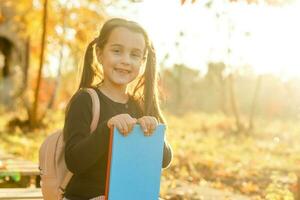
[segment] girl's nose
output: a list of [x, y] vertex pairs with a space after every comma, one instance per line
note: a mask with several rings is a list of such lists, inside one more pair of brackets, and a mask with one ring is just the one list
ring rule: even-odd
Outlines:
[[129, 65], [131, 63], [130, 59], [130, 55], [126, 54], [123, 54], [121, 62], [123, 63], [121, 64]]

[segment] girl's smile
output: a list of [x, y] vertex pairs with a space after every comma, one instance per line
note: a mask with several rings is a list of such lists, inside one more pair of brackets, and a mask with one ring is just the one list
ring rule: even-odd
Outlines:
[[145, 44], [145, 40], [142, 34], [130, 30], [124, 27], [116, 27], [111, 33], [106, 44], [103, 49], [97, 52], [99, 60], [103, 67], [104, 77], [104, 84], [112, 85], [125, 86], [131, 82], [139, 75], [141, 66], [142, 66], [144, 59]]
[[115, 71], [121, 74], [127, 74], [131, 73], [131, 70], [124, 69], [120, 68], [114, 68]]

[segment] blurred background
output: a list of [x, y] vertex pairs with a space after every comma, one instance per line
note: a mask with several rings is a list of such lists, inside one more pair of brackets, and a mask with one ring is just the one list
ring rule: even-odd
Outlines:
[[[300, 133], [299, 117], [300, 111], [300, 29], [298, 25], [300, 18], [300, 1], [294, 0], [109, 0], [0, 0], [0, 151], [37, 162], [38, 149], [45, 137], [63, 125], [65, 107], [78, 86], [82, 60], [86, 46], [96, 36], [105, 20], [111, 17], [124, 17], [139, 22], [148, 32], [156, 50], [159, 72], [159, 90], [161, 94], [161, 104], [169, 125], [168, 138], [174, 150], [174, 159], [172, 165], [163, 172], [161, 187], [161, 198], [170, 199], [299, 199]], [[8, 178], [0, 177], [0, 187], [5, 187]]]

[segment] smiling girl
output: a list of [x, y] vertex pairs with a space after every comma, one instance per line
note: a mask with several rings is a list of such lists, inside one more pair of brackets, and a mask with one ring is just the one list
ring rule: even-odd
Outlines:
[[[83, 71], [79, 89], [72, 98], [67, 109], [64, 128], [65, 152], [66, 163], [68, 168], [74, 175], [67, 186], [64, 199], [76, 200], [89, 199], [104, 199], [106, 174], [106, 170], [108, 158], [109, 138], [110, 128], [115, 127], [125, 136], [129, 134], [136, 123], [140, 124], [144, 132], [145, 136], [150, 136], [160, 122], [166, 124], [158, 103], [156, 60], [155, 51], [145, 31], [140, 25], [135, 22], [118, 18], [114, 18], [107, 21], [103, 26], [98, 37], [93, 40], [88, 46], [85, 54]], [[90, 134], [90, 126], [92, 118], [92, 102], [88, 93], [82, 91], [81, 88], [92, 88], [97, 92], [100, 102], [100, 119], [96, 130]], [[172, 159], [172, 150], [165, 137], [162, 168], [168, 167]], [[133, 84], [131, 91], [129, 84]]]

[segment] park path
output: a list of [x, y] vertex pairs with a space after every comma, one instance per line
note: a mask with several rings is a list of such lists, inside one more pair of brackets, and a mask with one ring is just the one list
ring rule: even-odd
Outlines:
[[181, 186], [177, 188], [175, 188], [169, 191], [170, 197], [172, 198], [168, 198], [166, 199], [175, 200], [251, 200], [251, 198], [243, 195], [233, 193], [225, 190], [215, 189], [208, 186], [187, 185], [183, 186]]

